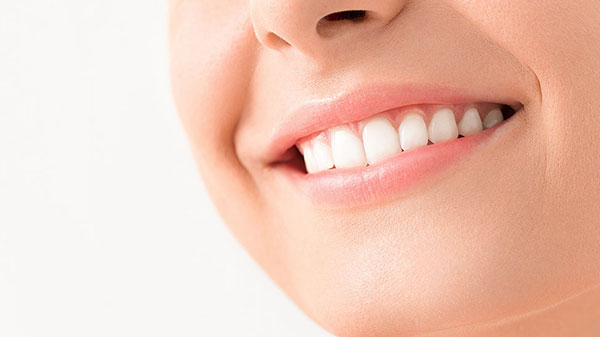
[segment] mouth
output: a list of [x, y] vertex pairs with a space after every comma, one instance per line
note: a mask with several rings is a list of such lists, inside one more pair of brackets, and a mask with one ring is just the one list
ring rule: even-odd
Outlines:
[[276, 134], [271, 151], [275, 159], [269, 164], [285, 176], [299, 190], [320, 207], [346, 207], [372, 203], [394, 195], [404, 194], [411, 187], [458, 161], [470, 153], [500, 127], [523, 109], [522, 104], [509, 98], [498, 98], [459, 94], [445, 90], [413, 89], [397, 96], [380, 89], [351, 94], [311, 105], [286, 123]]
[[374, 165], [400, 153], [429, 145], [437, 144], [458, 139], [460, 137], [468, 137], [496, 126], [514, 114], [514, 110], [511, 106], [492, 103], [471, 103], [466, 105], [449, 105], [445, 106], [427, 105], [405, 107], [378, 114], [365, 120], [334, 127], [310, 136], [297, 142], [296, 147], [303, 156], [303, 161], [308, 175], [332, 169], [356, 168]]

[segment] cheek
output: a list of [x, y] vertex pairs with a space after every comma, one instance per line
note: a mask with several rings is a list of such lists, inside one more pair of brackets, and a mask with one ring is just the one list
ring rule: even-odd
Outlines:
[[[214, 1], [173, 2], [171, 10], [171, 34], [170, 45], [172, 86], [175, 102], [195, 155], [201, 172], [208, 184], [219, 180], [210, 175], [225, 176], [229, 175], [240, 176], [233, 145], [233, 137], [237, 123], [243, 113], [245, 100], [253, 66], [253, 52], [256, 48], [255, 41], [245, 7], [234, 3], [243, 3], [239, 1], [225, 1], [225, 3]], [[215, 171], [215, 167], [222, 168]]]
[[187, 1], [173, 4], [171, 12], [171, 35], [170, 46], [172, 85], [173, 94], [182, 123], [189, 139], [194, 156], [206, 187], [221, 215], [237, 237], [256, 258], [258, 251], [266, 249], [260, 241], [262, 226], [243, 226], [251, 219], [259, 218], [259, 199], [256, 195], [255, 187], [244, 167], [240, 164], [233, 143], [237, 125], [244, 111], [247, 92], [253, 68], [256, 41], [247, 12], [241, 1]]
[[193, 145], [203, 149], [212, 145], [231, 143], [231, 138], [235, 125], [241, 114], [248, 84], [250, 80], [253, 59], [252, 51], [255, 46], [249, 19], [243, 15], [243, 11], [231, 11], [227, 17], [196, 2], [172, 10], [171, 47], [171, 62], [172, 84], [176, 103], [185, 127], [193, 141]]
[[598, 84], [600, 60], [597, 56], [600, 51], [600, 1], [565, 1], [555, 0], [535, 1], [525, 0], [508, 2], [496, 0], [474, 2], [463, 0], [453, 0], [454, 6], [496, 43], [516, 56], [522, 64], [527, 65], [538, 77], [544, 99], [555, 96], [559, 93], [563, 96], [576, 93], [571, 90], [573, 84], [577, 86], [576, 94], [589, 96], [597, 87], [580, 85], [589, 81]]
[[600, 155], [600, 146], [595, 145], [600, 141], [600, 114], [596, 113], [600, 104], [598, 90], [600, 83], [600, 3], [596, 1], [525, 0], [508, 2], [496, 0], [474, 2], [463, 0], [455, 0], [453, 5], [496, 42], [517, 57], [521, 63], [525, 64], [536, 74], [539, 84], [539, 94], [541, 107], [536, 114], [529, 114], [530, 123], [543, 145], [547, 189], [554, 192], [548, 195], [549, 208], [583, 214], [590, 214], [584, 209], [593, 198], [597, 197], [600, 186], [598, 180], [600, 165], [597, 159]]

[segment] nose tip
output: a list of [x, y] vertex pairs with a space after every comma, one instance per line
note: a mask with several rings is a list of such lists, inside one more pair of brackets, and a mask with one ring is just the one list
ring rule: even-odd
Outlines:
[[385, 26], [399, 14], [408, 0], [265, 0], [250, 0], [251, 17], [256, 36], [261, 44], [268, 48], [279, 51], [290, 49], [295, 49], [306, 55], [314, 55], [332, 40], [347, 34], [357, 34], [375, 28]]

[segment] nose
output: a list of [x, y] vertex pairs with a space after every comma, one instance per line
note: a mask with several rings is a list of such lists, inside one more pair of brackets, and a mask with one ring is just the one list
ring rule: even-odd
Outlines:
[[344, 37], [375, 33], [387, 25], [399, 15], [408, 0], [250, 0], [250, 6], [252, 23], [257, 37], [261, 44], [274, 50], [282, 51], [286, 49], [294, 48], [306, 55], [314, 55], [325, 48], [333, 40], [340, 40]]

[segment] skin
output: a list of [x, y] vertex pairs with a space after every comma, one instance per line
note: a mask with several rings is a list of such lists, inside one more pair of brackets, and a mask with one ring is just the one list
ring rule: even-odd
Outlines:
[[[339, 0], [326, 2], [309, 0], [171, 0], [171, 29], [172, 83], [176, 104], [206, 186], [225, 222], [261, 267], [313, 320], [337, 336], [591, 336], [598, 333], [600, 312], [600, 207], [600, 113], [600, 2], [551, 0], [479, 1], [453, 0]], [[440, 174], [394, 198], [361, 207], [327, 209], [316, 206], [292, 187], [263, 155], [269, 135], [287, 113], [307, 100], [331, 96], [352, 86], [368, 81], [392, 81], [398, 78], [417, 84], [432, 83], [499, 93], [524, 105], [494, 142], [455, 165], [453, 170]], [[315, 27], [322, 16], [348, 9], [365, 9], [376, 15], [364, 24]]]

